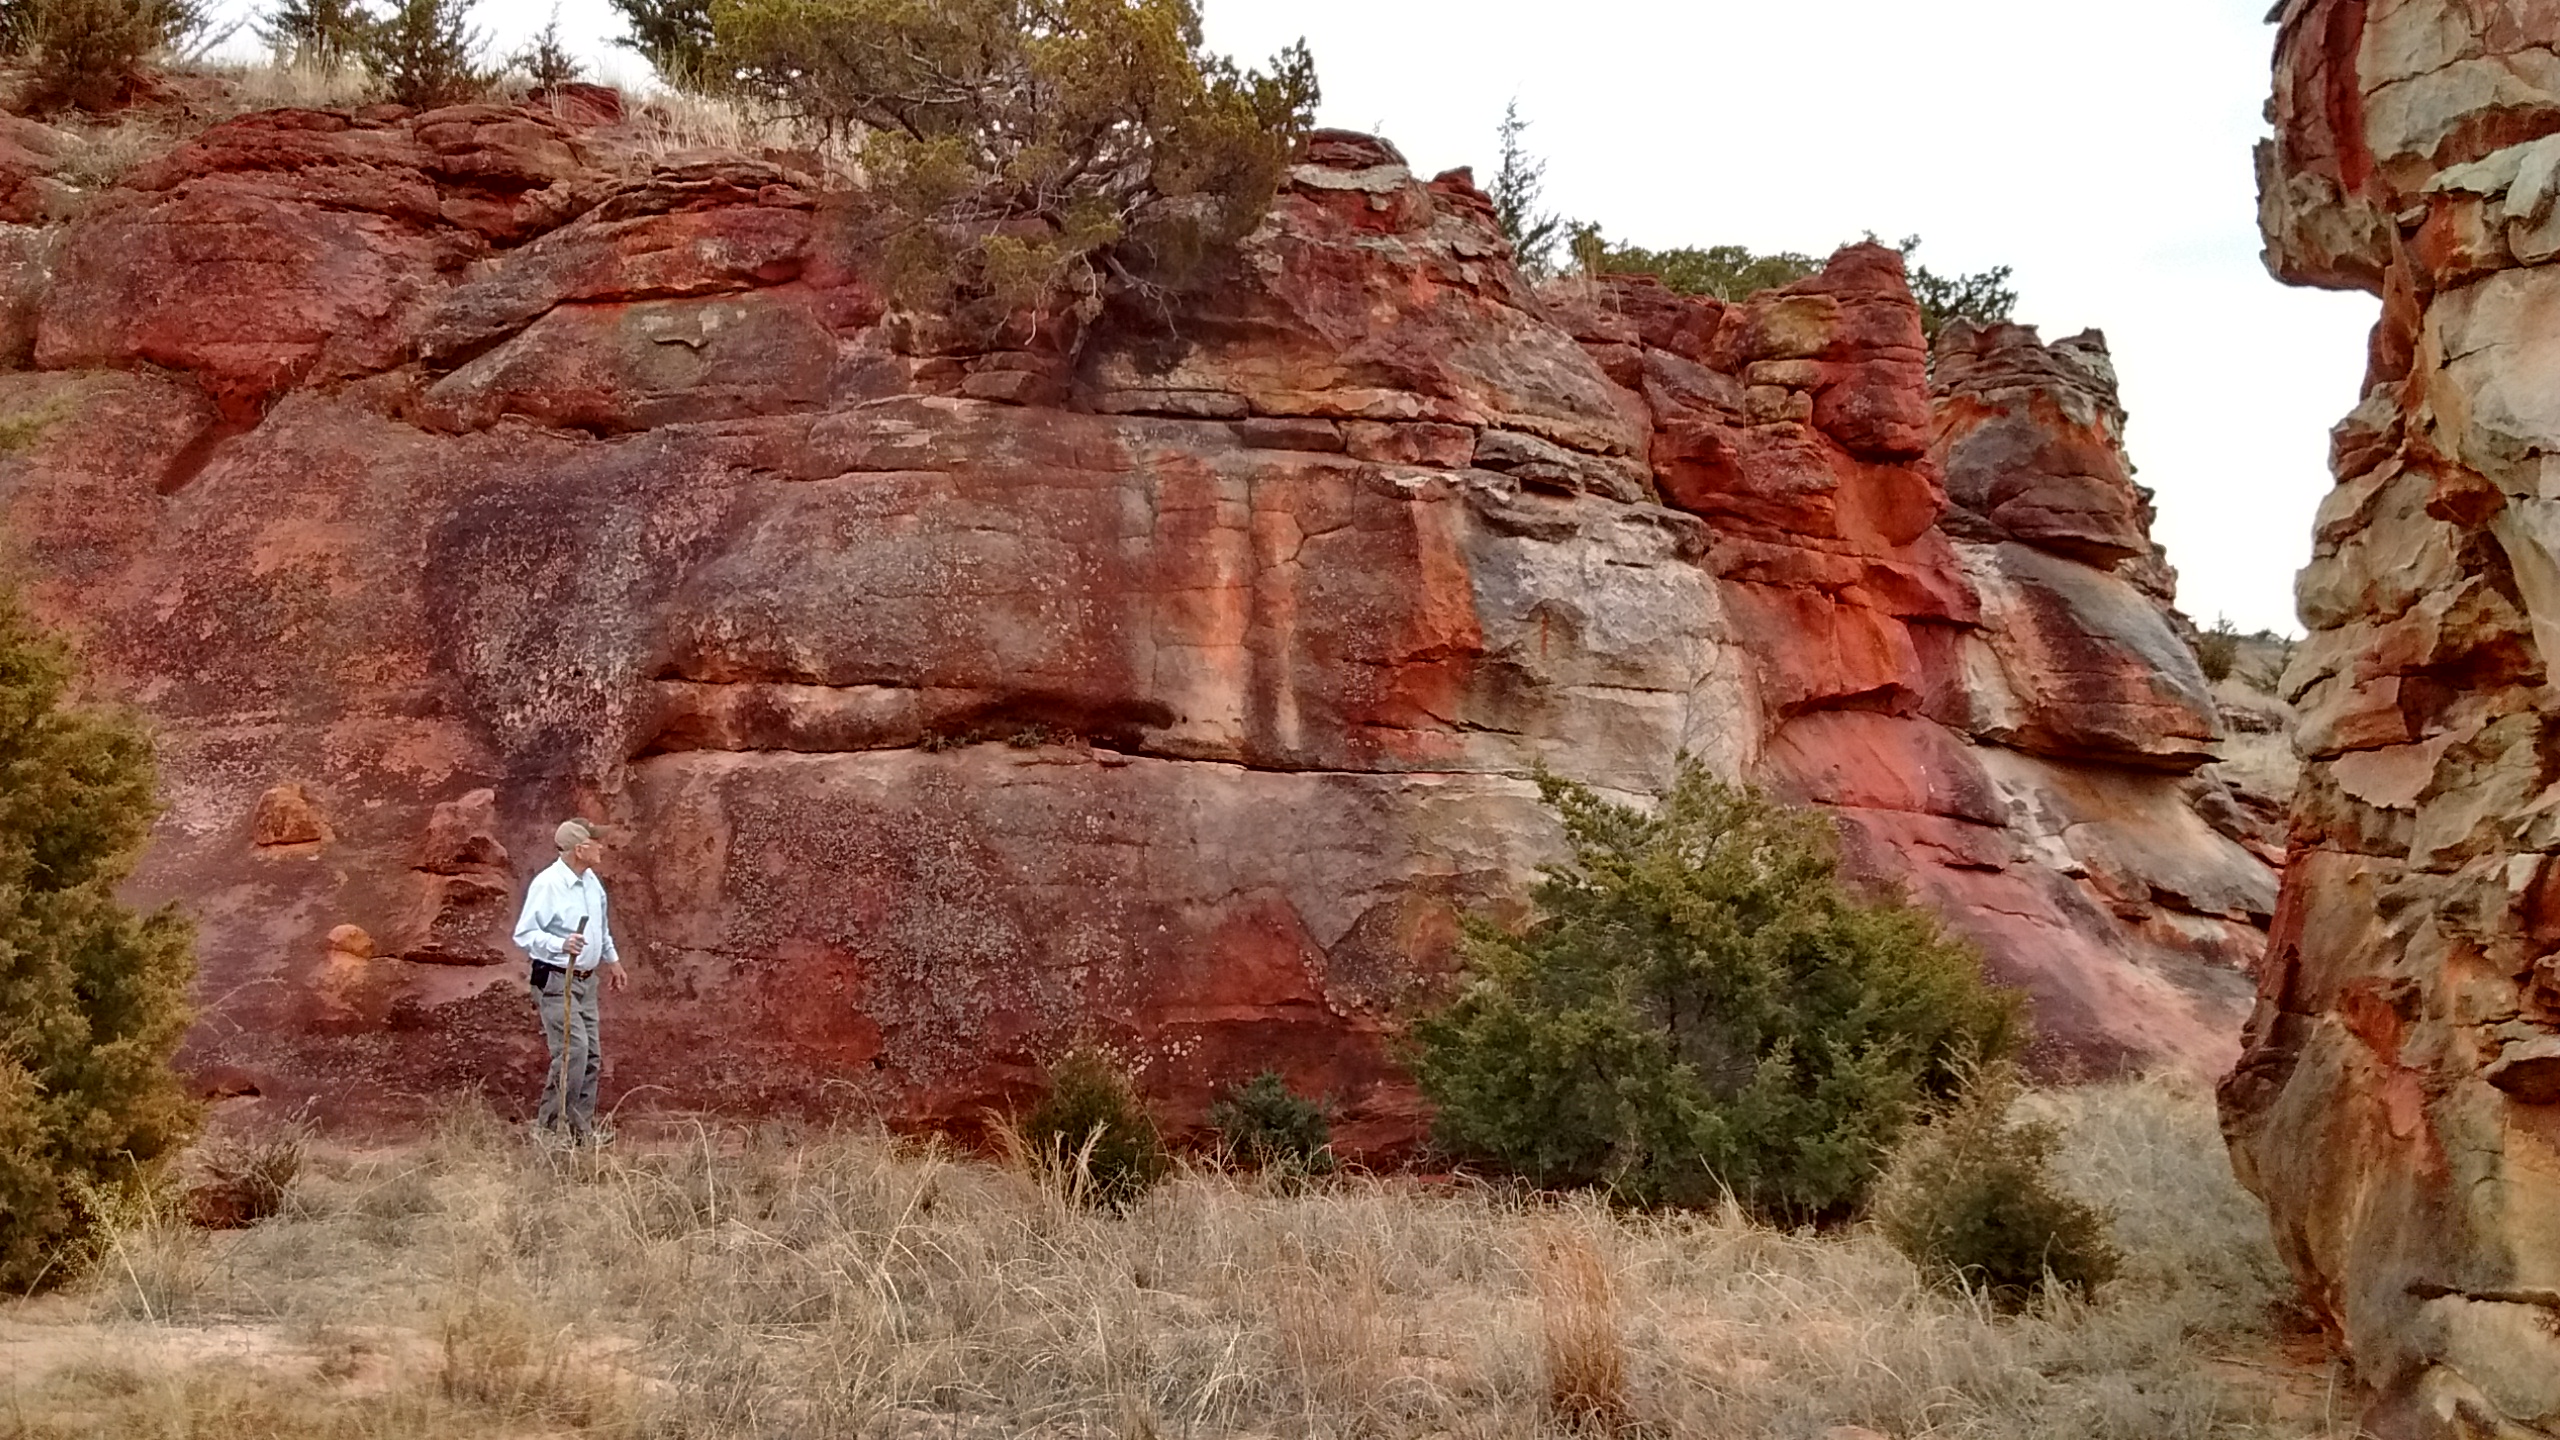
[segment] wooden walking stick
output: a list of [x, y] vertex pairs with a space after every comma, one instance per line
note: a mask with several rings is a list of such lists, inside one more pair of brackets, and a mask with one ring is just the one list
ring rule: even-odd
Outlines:
[[[555, 1070], [556, 1094], [558, 1098], [560, 1123], [574, 1135], [574, 1129], [569, 1119], [570, 1102], [569, 1075], [570, 1039], [573, 1028], [574, 997], [577, 974], [576, 961], [582, 956], [570, 954], [563, 969], [564, 974], [559, 1044]], [[587, 917], [581, 916], [573, 933], [583, 938], [588, 922]]]

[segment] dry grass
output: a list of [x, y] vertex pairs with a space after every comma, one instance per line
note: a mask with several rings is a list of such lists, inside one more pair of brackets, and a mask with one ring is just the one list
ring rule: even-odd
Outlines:
[[661, 165], [698, 149], [782, 156], [792, 167], [807, 172], [828, 190], [858, 189], [863, 182], [858, 137], [823, 134], [783, 116], [731, 100], [673, 91], [658, 91], [634, 106], [624, 128], [635, 158], [645, 166]]
[[[71, 190], [61, 218], [67, 218], [85, 197], [108, 188], [141, 162], [174, 148], [209, 126], [255, 112], [281, 108], [345, 109], [379, 101], [378, 85], [358, 66], [327, 68], [266, 61], [207, 62], [187, 70], [197, 96], [185, 109], [138, 109], [94, 121], [69, 116], [56, 124], [73, 140], [53, 175]], [[591, 132], [590, 160], [609, 170], [634, 175], [705, 152], [730, 152], [773, 158], [831, 190], [860, 188], [859, 137], [825, 134], [745, 103], [671, 91], [621, 86], [628, 107], [623, 123]], [[527, 81], [512, 76], [493, 86], [487, 97], [492, 103], [534, 103]]]
[[[596, 78], [624, 90], [628, 111], [624, 123], [613, 130], [595, 158], [638, 174], [701, 150], [777, 156], [832, 189], [856, 188], [862, 179], [856, 138], [821, 134], [780, 115], [737, 101], [662, 89], [641, 90], [607, 75]], [[374, 83], [360, 68], [349, 66], [331, 70], [268, 62], [208, 67], [223, 83], [222, 115], [282, 107], [332, 108], [362, 105], [378, 98]], [[511, 76], [492, 89], [490, 101], [523, 104], [530, 99], [526, 81]]]
[[208, 64], [200, 71], [223, 81], [221, 111], [233, 115], [278, 108], [328, 109], [361, 106], [378, 98], [373, 80], [360, 66], [325, 67], [266, 60], [247, 63]]
[[1732, 1215], [1631, 1218], [1586, 1201], [1523, 1202], [1492, 1190], [1356, 1177], [1299, 1193], [1199, 1168], [1183, 1172], [1121, 1215], [1084, 1209], [1058, 1184], [875, 1135], [704, 1132], [643, 1154], [536, 1155], [482, 1113], [460, 1114], [428, 1143], [394, 1152], [314, 1154], [283, 1217], [222, 1235], [155, 1221], [130, 1228], [88, 1291], [0, 1308], [0, 1437], [363, 1436], [1539, 1436], [1607, 1428], [1644, 1435], [1810, 1437], [1847, 1423], [1897, 1436], [2152, 1440], [2325, 1435], [2319, 1384], [2274, 1385], [2276, 1268], [2254, 1206], [2230, 1181], [2203, 1096], [2146, 1084], [2099, 1087], [2035, 1102], [2067, 1113], [2071, 1175], [2118, 1209], [2128, 1272], [2091, 1304], [2052, 1300], [2015, 1319], [1939, 1295], [1873, 1234], [1781, 1234]]
[[178, 143], [175, 130], [150, 121], [111, 121], [104, 123], [65, 123], [62, 127], [79, 142], [64, 158], [53, 175], [59, 180], [84, 192], [109, 188], [134, 167]]
[[314, 1131], [306, 1110], [289, 1117], [283, 1124], [245, 1133], [225, 1128], [205, 1138], [194, 1149], [193, 1178], [183, 1195], [190, 1221], [201, 1228], [241, 1228], [283, 1212], [309, 1151]]
[[1629, 1416], [1625, 1346], [1612, 1282], [1590, 1236], [1568, 1229], [1541, 1238], [1533, 1267], [1537, 1295], [1549, 1410], [1554, 1417], [1569, 1425], [1615, 1432], [1624, 1426]]

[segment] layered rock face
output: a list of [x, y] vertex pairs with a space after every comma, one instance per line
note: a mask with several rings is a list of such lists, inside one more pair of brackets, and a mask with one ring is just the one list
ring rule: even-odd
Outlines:
[[2384, 300], [2362, 401], [2333, 434], [2336, 487], [2319, 511], [2315, 558], [2299, 580], [2300, 614], [2311, 632], [2286, 681], [2300, 699], [2304, 768], [2289, 868], [2244, 1058], [2222, 1095], [2241, 1175], [2269, 1201], [2281, 1246], [2373, 1393], [2368, 1425], [2383, 1437], [2560, 1435], [2560, 948], [2560, 836], [2553, 819], [2560, 750], [2548, 664], [2560, 635], [2560, 501], [2548, 455], [2560, 449], [2560, 219], [2552, 213], [2560, 138], [2560, 8], [2534, 0], [2296, 0], [2282, 9], [2272, 140], [2259, 155], [2268, 262], [2286, 281], [2376, 291]]
[[899, 1122], [967, 1122], [1033, 1083], [1038, 1059], [1080, 1036], [1118, 1044], [1177, 1119], [1266, 1065], [1339, 1101], [1352, 1145], [1410, 1141], [1419, 1115], [1387, 1044], [1416, 989], [1447, 970], [1460, 908], [1513, 902], [1559, 838], [1525, 777], [1538, 764], [1630, 797], [1658, 791], [1683, 753], [1839, 810], [1862, 869], [1911, 884], [2033, 991], [2055, 1060], [2224, 1062], [2273, 884], [2227, 791], [2200, 774], [2217, 731], [2125, 469], [2102, 347], [2005, 328], [1951, 339], [1936, 400], [1897, 256], [1864, 246], [1794, 289], [1732, 307], [1629, 285], [1532, 294], [1463, 172], [1420, 183], [1380, 141], [1322, 133], [1229, 274], [1166, 305], [1017, 317], [991, 336], [894, 310], [862, 279], [854, 205], [769, 162], [715, 154], [642, 162], [614, 127], [527, 109], [253, 115], [144, 165], [13, 281], [33, 361], [0, 379], [0, 415], [33, 437], [0, 471], [30, 592], [160, 724], [172, 806], [139, 887], [201, 916], [208, 1010], [192, 1053], [226, 1080], [391, 1115], [463, 1086], [528, 1084], [539, 1048], [504, 929], [558, 815], [578, 810], [618, 827], [608, 873], [638, 984], [614, 1004], [608, 1093], [681, 1108], [873, 1107]]
[[1754, 695], [1749, 778], [1838, 814], [1858, 869], [1906, 885], [1982, 946], [1999, 978], [2029, 990], [2047, 1056], [2108, 1065], [2227, 1055], [2239, 975], [2257, 955], [2273, 900], [2270, 838], [2225, 787], [2199, 774], [2221, 734], [2214, 701], [2167, 608], [2170, 576], [2148, 537], [2149, 503], [2124, 462], [2113, 368], [2094, 333], [2044, 346], [2026, 326], [1951, 327], [1939, 338], [1934, 398], [1915, 312], [1893, 253], [1868, 245], [1843, 252], [1819, 278], [1736, 305], [1674, 295], [1645, 280], [1560, 297], [1559, 317], [1651, 415], [1653, 465], [1663, 502], [1708, 522], [1705, 556]]

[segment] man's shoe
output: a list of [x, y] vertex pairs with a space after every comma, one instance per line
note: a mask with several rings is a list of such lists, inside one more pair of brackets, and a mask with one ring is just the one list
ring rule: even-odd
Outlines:
[[611, 1143], [615, 1134], [609, 1125], [599, 1124], [590, 1128], [581, 1138], [581, 1143], [600, 1148]]

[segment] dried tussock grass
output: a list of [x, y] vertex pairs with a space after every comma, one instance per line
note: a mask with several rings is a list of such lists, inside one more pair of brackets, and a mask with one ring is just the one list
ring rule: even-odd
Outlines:
[[[1732, 1215], [1632, 1218], [1585, 1199], [1525, 1202], [1496, 1190], [1356, 1176], [1296, 1194], [1189, 1166], [1121, 1214], [1076, 1205], [1068, 1177], [1025, 1174], [879, 1134], [701, 1129], [643, 1153], [533, 1153], [482, 1111], [461, 1112], [426, 1144], [388, 1153], [315, 1152], [284, 1215], [242, 1232], [138, 1223], [87, 1293], [0, 1311], [0, 1440], [78, 1435], [995, 1437], [1024, 1435], [1543, 1436], [1616, 1427], [1625, 1434], [1810, 1436], [1849, 1423], [1897, 1436], [2147, 1440], [2340, 1435], [2218, 1356], [2265, 1359], [2277, 1271], [2253, 1205], [2230, 1182], [2205, 1098], [2159, 1085], [2117, 1085], [2040, 1098], [2068, 1123], [2072, 1176], [2118, 1211], [2128, 1272], [2092, 1303], [2051, 1300], [2015, 1319], [1938, 1294], [1875, 1235], [1776, 1233]], [[95, 1337], [120, 1361], [114, 1373], [12, 1360], [16, 1334]], [[209, 1364], [186, 1338], [248, 1329], [275, 1338], [264, 1362]]]
[[225, 117], [278, 108], [332, 109], [362, 106], [378, 98], [374, 81], [361, 67], [353, 65], [328, 66], [297, 64], [272, 59], [245, 63], [215, 63], [204, 66], [201, 71], [222, 81], [220, 107]]
[[294, 1184], [308, 1153], [314, 1130], [307, 1110], [257, 1134], [221, 1129], [196, 1145], [191, 1166], [195, 1177], [183, 1196], [190, 1221], [203, 1228], [241, 1228], [282, 1212], [290, 1202]]
[[47, 171], [67, 192], [47, 206], [49, 220], [68, 220], [99, 192], [111, 188], [142, 163], [178, 147], [212, 125], [250, 112], [287, 107], [324, 108], [360, 105], [371, 99], [367, 77], [351, 66], [332, 71], [278, 64], [208, 63], [189, 67], [191, 73], [217, 82], [184, 107], [144, 106], [101, 116], [70, 114], [54, 117], [50, 123], [70, 141]]
[[774, 156], [811, 176], [829, 190], [858, 189], [864, 181], [858, 135], [829, 134], [786, 116], [739, 101], [679, 91], [658, 91], [633, 107], [625, 124], [630, 156], [643, 168], [662, 165], [696, 151], [712, 150]]
[[1539, 1238], [1534, 1269], [1549, 1409], [1565, 1424], [1616, 1433], [1628, 1420], [1626, 1354], [1611, 1279], [1589, 1233], [1561, 1229]]
[[1371, 1433], [1399, 1380], [1397, 1359], [1403, 1352], [1403, 1338], [1387, 1314], [1379, 1257], [1370, 1245], [1360, 1241], [1334, 1249], [1310, 1249], [1301, 1236], [1287, 1235], [1279, 1243], [1280, 1262], [1265, 1278], [1270, 1300], [1270, 1329], [1282, 1405], [1310, 1434], [1329, 1427], [1352, 1433]]
[[53, 178], [78, 190], [93, 191], [111, 187], [133, 168], [177, 143], [176, 131], [148, 118], [98, 123], [67, 123], [60, 126], [74, 137], [78, 144], [63, 156]]

